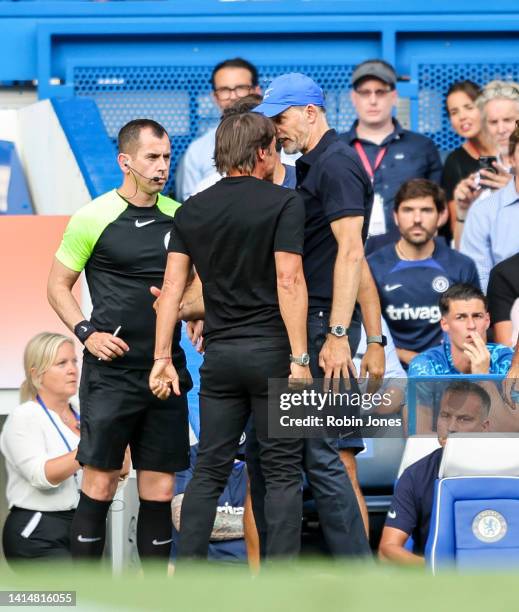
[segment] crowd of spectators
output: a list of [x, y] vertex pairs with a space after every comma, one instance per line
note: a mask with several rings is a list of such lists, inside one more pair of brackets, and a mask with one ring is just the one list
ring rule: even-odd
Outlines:
[[[428, 378], [415, 394], [418, 432], [437, 432], [441, 447], [449, 434], [461, 431], [518, 432], [518, 418], [498, 383], [466, 381], [464, 375], [508, 375], [519, 330], [519, 234], [516, 230], [519, 212], [519, 84], [497, 80], [479, 84], [466, 80], [453, 83], [445, 94], [445, 104], [453, 130], [465, 141], [452, 152], [439, 151], [431, 139], [402, 127], [395, 117], [398, 77], [394, 68], [385, 61], [374, 59], [360, 63], [352, 73], [351, 98], [357, 117], [348, 132], [338, 136], [342, 146], [349, 147], [371, 181], [374, 193], [365, 252], [381, 305], [383, 335], [377, 344], [385, 347], [386, 376]], [[68, 398], [75, 393], [78, 374], [70, 338], [41, 336], [38, 341], [52, 340], [51, 349], [40, 346], [41, 373], [32, 362], [25, 364], [30, 393], [23, 396], [41, 429], [26, 426], [20, 419], [20, 408], [8, 418], [0, 443], [8, 464], [10, 515], [4, 531], [4, 549], [12, 558], [38, 556], [42, 552], [31, 548], [27, 533], [38, 529], [48, 535], [54, 528], [51, 522], [59, 517], [61, 530], [66, 533], [78, 500], [75, 452], [79, 437]], [[406, 471], [398, 484], [382, 538], [381, 557], [408, 563], [420, 563], [431, 514], [432, 483], [437, 476], [442, 447]], [[248, 112], [263, 100], [257, 69], [245, 59], [237, 58], [219, 63], [213, 70], [211, 81], [213, 100], [223, 114]], [[213, 163], [216, 126], [192, 142], [176, 170], [176, 197], [183, 202], [221, 179]], [[290, 189], [300, 185], [290, 148], [279, 139], [273, 182]], [[57, 423], [44, 404], [55, 399], [60, 408], [62, 447], [50, 461], [38, 450]], [[367, 528], [367, 514], [356, 478], [354, 453], [343, 452], [341, 458], [353, 484]], [[50, 536], [47, 545], [55, 557], [66, 554], [70, 542]], [[66, 352], [66, 388], [52, 377], [53, 368], [59, 367], [61, 354]], [[435, 385], [428, 379], [437, 375], [459, 377], [459, 381]], [[364, 328], [359, 357], [364, 359], [370, 345]], [[404, 544], [411, 534], [415, 542], [414, 552], [405, 551]], [[19, 509], [27, 506], [26, 498], [36, 500], [29, 515]], [[394, 407], [400, 411], [404, 403], [403, 394]]]
[[[374, 197], [365, 252], [379, 295], [384, 327], [391, 349], [392, 375], [403, 377], [485, 375], [507, 376], [519, 330], [519, 238], [515, 229], [519, 218], [519, 108], [519, 84], [498, 80], [478, 84], [466, 79], [451, 84], [443, 99], [454, 132], [464, 140], [454, 151], [439, 151], [431, 139], [403, 128], [395, 117], [398, 77], [392, 65], [376, 59], [363, 62], [352, 72], [351, 99], [357, 118], [342, 138], [356, 152], [373, 185]], [[417, 428], [424, 433], [438, 430], [442, 446], [449, 431], [519, 431], [518, 421], [497, 384], [445, 381], [440, 385], [423, 384], [417, 388]], [[382, 540], [381, 557], [415, 563], [423, 552], [432, 500], [431, 480], [437, 477], [441, 448], [413, 468], [400, 482]], [[222, 109], [228, 101], [253, 93], [260, 97], [257, 72], [237, 59], [217, 65], [212, 78], [214, 100]], [[191, 145], [177, 175], [178, 193], [182, 196], [193, 148], [200, 146], [205, 138], [205, 159], [209, 159], [213, 135], [209, 133]], [[415, 554], [402, 549], [405, 542], [414, 533], [416, 539]], [[215, 172], [209, 163], [206, 176], [197, 176], [202, 181]], [[410, 508], [418, 508], [417, 516], [408, 513]], [[461, 396], [469, 399], [458, 405]], [[425, 504], [425, 515], [419, 506]]]

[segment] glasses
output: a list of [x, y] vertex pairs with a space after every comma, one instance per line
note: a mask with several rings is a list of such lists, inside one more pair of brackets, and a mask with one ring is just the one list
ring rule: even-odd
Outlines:
[[363, 99], [369, 99], [374, 94], [376, 99], [381, 99], [388, 95], [392, 90], [390, 87], [385, 89], [378, 89], [374, 90], [366, 89], [355, 89], [356, 93]]
[[239, 85], [233, 88], [223, 87], [214, 90], [215, 95], [219, 100], [224, 101], [229, 100], [234, 92], [238, 98], [244, 97], [250, 94], [252, 87], [251, 85]]

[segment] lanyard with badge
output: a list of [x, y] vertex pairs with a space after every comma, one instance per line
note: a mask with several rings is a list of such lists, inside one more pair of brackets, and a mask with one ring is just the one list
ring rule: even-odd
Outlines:
[[[372, 208], [368, 233], [371, 235], [379, 235], [386, 233], [386, 226], [383, 199], [380, 194], [375, 193]], [[353, 144], [365, 169], [373, 185], [374, 183], [376, 170], [379, 168], [387, 151], [387, 147], [380, 148], [375, 160], [374, 167], [372, 167], [362, 144], [358, 140]]]
[[[73, 450], [70, 445], [64, 434], [61, 430], [58, 425], [53, 418], [45, 404], [39, 395], [36, 395], [36, 399], [60, 436], [66, 447], [69, 453]], [[78, 413], [70, 406], [74, 416], [77, 424], [80, 422], [80, 417]], [[77, 473], [73, 474], [75, 480], [77, 489], [79, 490], [79, 484], [78, 480]]]

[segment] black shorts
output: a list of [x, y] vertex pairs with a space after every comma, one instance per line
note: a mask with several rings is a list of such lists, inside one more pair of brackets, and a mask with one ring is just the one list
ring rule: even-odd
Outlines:
[[93, 365], [84, 360], [79, 394], [81, 413], [81, 435], [77, 457], [80, 464], [113, 471], [122, 467], [126, 445], [130, 445], [133, 467], [136, 469], [172, 473], [189, 468], [189, 445], [187, 392], [192, 384], [188, 371], [184, 369], [178, 371], [181, 381], [182, 396], [171, 395], [167, 400], [159, 400], [151, 392], [148, 385], [149, 371], [137, 370], [109, 366], [103, 363]]

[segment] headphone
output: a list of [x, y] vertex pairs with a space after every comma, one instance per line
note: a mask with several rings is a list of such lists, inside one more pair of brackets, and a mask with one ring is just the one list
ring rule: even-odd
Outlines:
[[144, 178], [147, 180], [155, 182], [159, 182], [163, 180], [163, 177], [157, 176], [149, 177], [144, 175], [135, 169], [131, 167], [128, 161], [125, 161], [124, 164], [131, 172], [135, 173]]

